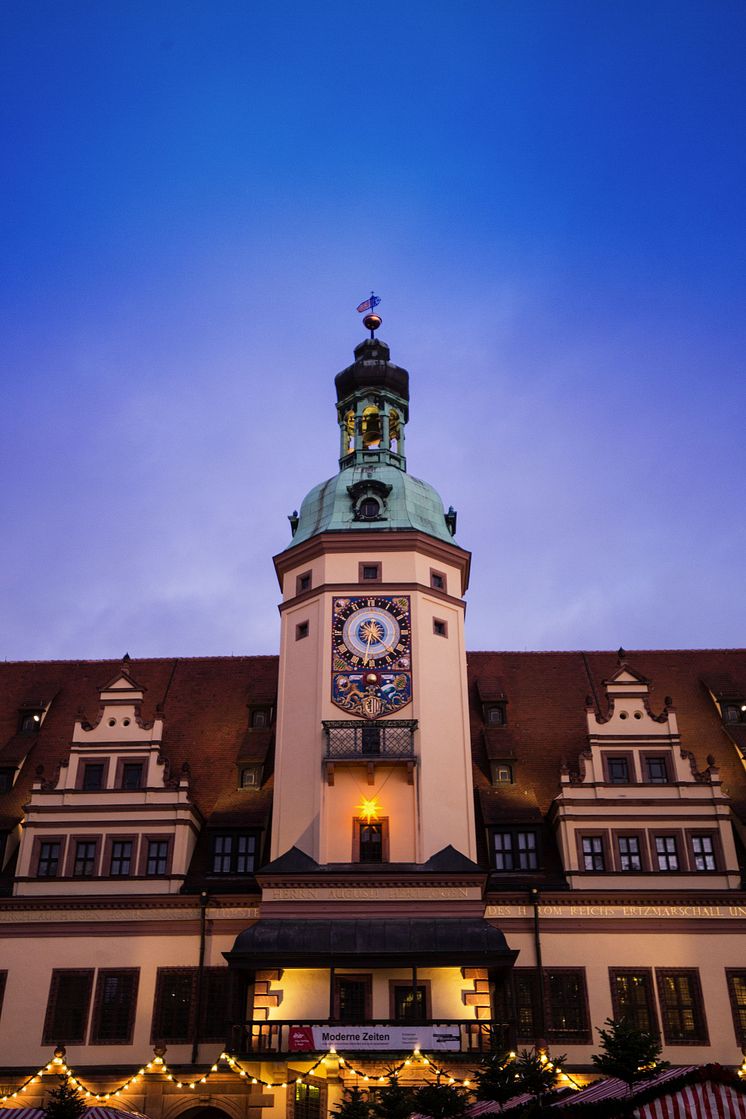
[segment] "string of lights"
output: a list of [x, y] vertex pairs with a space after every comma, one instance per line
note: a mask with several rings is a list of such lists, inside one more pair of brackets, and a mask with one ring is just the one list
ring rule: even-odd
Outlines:
[[[30, 1076], [12, 1092], [0, 1095], [0, 1103], [16, 1099], [47, 1074], [65, 1076], [72, 1087], [80, 1090], [86, 1099], [105, 1102], [118, 1097], [130, 1087], [138, 1083], [149, 1073], [161, 1074], [179, 1090], [196, 1090], [198, 1086], [207, 1083], [209, 1077], [220, 1071], [220, 1064], [224, 1063], [237, 1076], [248, 1083], [272, 1089], [287, 1089], [290, 1085], [301, 1084], [319, 1068], [335, 1062], [342, 1074], [349, 1072], [365, 1084], [382, 1084], [396, 1079], [414, 1065], [422, 1066], [435, 1076], [436, 1081], [471, 1089], [472, 1080], [455, 1076], [417, 1048], [407, 1057], [378, 1076], [368, 1073], [352, 1064], [332, 1047], [314, 1062], [306, 1072], [286, 1081], [269, 1081], [253, 1075], [233, 1055], [223, 1051], [208, 1070], [192, 1079], [179, 1077], [158, 1052], [144, 1065], [140, 1067], [117, 1087], [105, 1092], [95, 1092], [76, 1075], [73, 1068], [66, 1063], [63, 1051], [57, 1049], [51, 1060]], [[562, 1069], [559, 1077], [578, 1090], [583, 1086]], [[746, 1054], [737, 1072], [739, 1077], [746, 1078]], [[506, 1067], [516, 1059], [516, 1052], [510, 1051], [502, 1067]], [[543, 1054], [544, 1063], [550, 1064], [549, 1059]]]
[[[416, 1049], [406, 1058], [386, 1071], [385, 1075], [373, 1076], [356, 1067], [332, 1048], [314, 1062], [306, 1072], [288, 1081], [269, 1081], [253, 1075], [231, 1054], [223, 1051], [210, 1068], [192, 1079], [180, 1078], [159, 1053], [115, 1088], [102, 1092], [93, 1091], [75, 1072], [58, 1050], [50, 1061], [40, 1068], [13, 1091], [0, 1096], [0, 1103], [15, 1099], [47, 1074], [62, 1075], [88, 1099], [105, 1102], [117, 1097], [131, 1086], [139, 1083], [147, 1073], [163, 1074], [177, 1089], [196, 1090], [198, 1085], [205, 1084], [210, 1076], [219, 1071], [220, 1062], [224, 1062], [232, 1072], [249, 1083], [267, 1088], [287, 1088], [289, 1084], [302, 1083], [320, 1067], [335, 1061], [341, 1070], [348, 1071], [367, 1083], [384, 1083], [391, 1078], [396, 1079], [405, 1069], [417, 1064], [424, 1066], [439, 1079], [444, 1078], [450, 1084], [457, 1084], [468, 1088], [471, 1082], [468, 1078], [457, 1078]], [[509, 1060], [515, 1059], [515, 1053], [510, 1053]]]

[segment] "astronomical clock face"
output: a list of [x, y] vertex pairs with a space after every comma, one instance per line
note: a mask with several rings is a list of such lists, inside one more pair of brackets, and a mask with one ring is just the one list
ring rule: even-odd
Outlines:
[[332, 702], [346, 712], [364, 718], [373, 719], [399, 711], [410, 702], [412, 697], [410, 600], [408, 596], [389, 597], [371, 596], [334, 599], [332, 627]]

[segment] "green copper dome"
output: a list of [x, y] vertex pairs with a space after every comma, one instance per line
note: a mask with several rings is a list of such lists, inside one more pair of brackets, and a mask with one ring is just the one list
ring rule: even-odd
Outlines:
[[340, 442], [340, 471], [334, 477], [312, 489], [303, 501], [300, 512], [290, 518], [293, 534], [291, 548], [321, 533], [357, 530], [388, 532], [402, 530], [417, 530], [449, 543], [455, 531], [456, 515], [452, 508], [446, 514], [440, 497], [430, 485], [407, 474], [404, 450], [406, 424], [409, 417], [409, 373], [391, 362], [389, 346], [372, 336], [355, 347], [355, 362], [337, 375], [335, 381]]
[[[404, 529], [417, 530], [444, 541], [453, 542], [449, 522], [455, 526], [455, 514], [450, 510], [447, 521], [442, 500], [433, 487], [392, 465], [374, 467], [361, 465], [346, 468], [330, 479], [313, 488], [303, 501], [292, 543], [292, 547], [322, 532], [358, 530], [389, 532]], [[360, 517], [360, 504], [366, 495], [379, 502], [380, 512], [375, 518]]]

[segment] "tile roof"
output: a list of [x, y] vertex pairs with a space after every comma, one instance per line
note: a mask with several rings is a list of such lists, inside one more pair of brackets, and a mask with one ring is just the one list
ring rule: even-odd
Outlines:
[[[616, 652], [474, 652], [468, 654], [474, 780], [482, 824], [527, 820], [546, 814], [559, 789], [560, 766], [565, 761], [573, 771], [586, 742], [586, 696], [603, 710], [603, 680], [611, 678], [618, 666]], [[271, 802], [273, 741], [271, 731], [249, 729], [249, 704], [268, 703], [276, 695], [278, 664], [277, 656], [133, 659], [130, 672], [145, 689], [142, 716], [150, 722], [160, 705], [164, 720], [163, 752], [173, 774], [189, 764], [191, 797], [208, 824], [266, 824]], [[0, 828], [12, 827], [19, 819], [40, 766], [48, 779], [67, 755], [76, 718], [96, 719], [99, 707], [99, 691], [119, 669], [119, 660], [0, 663], [0, 764], [23, 763], [13, 790], [0, 796]], [[661, 650], [626, 653], [628, 666], [651, 680], [651, 705], [655, 713], [663, 709], [666, 696], [672, 696], [684, 748], [692, 752], [699, 770], [705, 768], [708, 754], [715, 756], [724, 786], [742, 820], [746, 821], [746, 775], [737, 742], [746, 736], [746, 728], [724, 726], [705, 682], [725, 678], [746, 681], [746, 650]], [[32, 695], [52, 700], [38, 734], [18, 734], [19, 711]], [[261, 790], [237, 790], [238, 762], [255, 760], [264, 763], [264, 784]], [[507, 726], [484, 728], [483, 697], [498, 693], [506, 697]], [[514, 758], [516, 785], [493, 788], [490, 781], [489, 758]]]

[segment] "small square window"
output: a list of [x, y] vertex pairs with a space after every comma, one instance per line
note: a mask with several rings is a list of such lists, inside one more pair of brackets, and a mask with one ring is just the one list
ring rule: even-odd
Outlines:
[[649, 756], [644, 759], [646, 778], [649, 783], [658, 784], [664, 784], [669, 782], [667, 761], [665, 756]]
[[359, 581], [364, 582], [381, 582], [382, 576], [382, 564], [370, 562], [369, 563], [359, 563]]
[[300, 640], [309, 637], [309, 622], [307, 621], [296, 624], [296, 640]]
[[140, 762], [123, 763], [122, 772], [121, 786], [123, 790], [132, 791], [138, 790], [142, 787], [143, 775], [143, 764]]
[[104, 767], [103, 763], [84, 763], [83, 768], [82, 790], [87, 791], [96, 791], [103, 789]]
[[432, 588], [442, 591], [446, 591], [447, 585], [446, 576], [441, 572], [430, 569], [430, 584]]
[[299, 594], [303, 593], [311, 589], [312, 585], [312, 574], [310, 570], [297, 576], [296, 581], [296, 593]]
[[443, 620], [433, 618], [433, 631], [435, 635], [447, 638], [448, 634], [448, 629], [447, 622]]
[[630, 781], [630, 771], [629, 762], [626, 757], [607, 757], [607, 771], [609, 783], [616, 784], [628, 784]]

